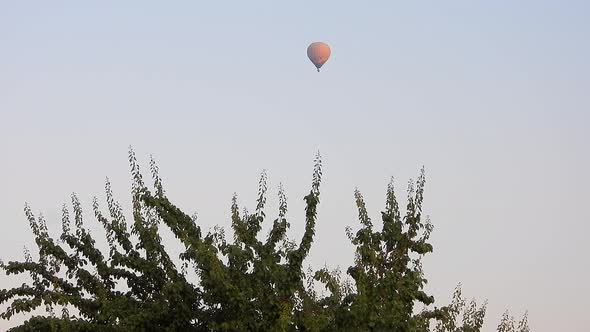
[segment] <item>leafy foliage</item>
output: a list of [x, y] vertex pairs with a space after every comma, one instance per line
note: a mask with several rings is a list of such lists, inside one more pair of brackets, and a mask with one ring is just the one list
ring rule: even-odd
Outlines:
[[530, 332], [528, 325], [528, 316], [526, 313], [521, 320], [517, 323], [514, 318], [515, 317], [510, 316], [508, 312], [506, 311], [503, 316], [497, 329], [498, 332]]
[[[423, 290], [427, 282], [422, 269], [421, 258], [434, 250], [428, 240], [433, 228], [428, 218], [423, 218], [422, 209], [425, 180], [424, 168], [415, 184], [409, 182], [406, 212], [402, 215], [394, 191], [393, 181], [387, 186], [385, 210], [381, 213], [382, 227], [377, 231], [367, 211], [363, 195], [356, 189], [355, 196], [361, 228], [355, 233], [347, 228], [349, 237], [356, 250], [354, 264], [347, 269], [347, 277], [343, 278], [337, 270], [304, 271], [303, 265], [314, 240], [322, 173], [320, 156], [316, 154], [310, 191], [305, 197], [305, 230], [298, 243], [288, 240], [287, 201], [282, 185], [278, 192], [279, 210], [267, 235], [261, 235], [262, 225], [266, 221], [267, 177], [265, 171], [261, 174], [256, 205], [253, 214], [239, 208], [237, 196], [233, 196], [231, 206], [231, 224], [234, 239], [227, 239], [223, 229], [217, 228], [204, 234], [196, 218], [185, 213], [171, 202], [165, 192], [156, 163], [151, 158], [150, 167], [153, 184], [150, 189], [144, 182], [134, 151], [129, 150], [132, 180], [132, 220], [127, 222], [120, 204], [114, 198], [110, 182], [106, 181], [106, 214], [95, 197], [93, 201], [93, 214], [105, 229], [109, 252], [105, 255], [97, 248], [95, 240], [85, 227], [81, 203], [74, 193], [71, 198], [71, 209], [64, 204], [61, 236], [57, 240], [49, 236], [44, 216], [35, 217], [27, 204], [24, 209], [38, 248], [38, 261], [26, 250], [24, 262], [13, 261], [0, 265], [7, 275], [29, 273], [33, 281], [11, 289], [0, 289], [0, 303], [8, 303], [8, 307], [0, 316], [4, 319], [45, 306], [50, 316], [35, 316], [13, 331], [401, 331], [429, 331], [434, 323], [434, 331], [480, 331], [487, 306], [478, 307], [474, 301], [466, 305], [458, 287], [451, 305], [431, 308], [435, 299]], [[177, 259], [170, 257], [160, 238], [160, 227], [168, 227], [184, 249]], [[513, 319], [506, 314], [497, 331], [529, 331], [525, 317], [515, 329]], [[315, 289], [318, 282], [326, 287], [328, 295], [318, 294]], [[61, 317], [56, 317], [54, 308], [62, 308]], [[415, 311], [417, 304], [425, 307], [419, 312]], [[462, 311], [462, 322], [457, 319]]]
[[[474, 332], [478, 331], [482, 328], [487, 305], [486, 303], [479, 307], [478, 306], [476, 300], [471, 300], [468, 305], [461, 294], [461, 289], [459, 285], [455, 290], [451, 304], [443, 309], [444, 314], [444, 318], [438, 321], [435, 332]], [[461, 322], [459, 321], [461, 313], [463, 313]]]

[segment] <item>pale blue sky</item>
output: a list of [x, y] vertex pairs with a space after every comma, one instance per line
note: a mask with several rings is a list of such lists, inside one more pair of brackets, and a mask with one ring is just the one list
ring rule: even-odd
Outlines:
[[[421, 165], [427, 166], [426, 210], [435, 225], [435, 253], [424, 261], [430, 289], [442, 305], [447, 302], [456, 283], [462, 282], [466, 296], [489, 300], [486, 331], [492, 331], [506, 308], [519, 317], [528, 308], [533, 331], [585, 331], [590, 324], [586, 310], [590, 289], [589, 244], [590, 157], [587, 146], [590, 136], [590, 4], [585, 1], [319, 1], [311, 2], [243, 1], [187, 2], [121, 1], [82, 2], [0, 1], [0, 223], [0, 251], [4, 260], [22, 259], [22, 245], [35, 246], [22, 210], [25, 200], [48, 217], [49, 227], [58, 233], [61, 204], [76, 190], [89, 211], [92, 195], [102, 196], [105, 175], [110, 177], [121, 201], [129, 202], [128, 145], [132, 144], [146, 167], [149, 153], [158, 160], [170, 197], [189, 212], [198, 211], [204, 227], [229, 226], [229, 201], [236, 190], [244, 203], [253, 206], [259, 170], [267, 168], [272, 189], [283, 181], [288, 191], [293, 237], [302, 233], [303, 196], [309, 188], [314, 151], [321, 149], [325, 166], [317, 238], [308, 263], [318, 268], [324, 265], [347, 267], [353, 257], [343, 227], [358, 227], [352, 192], [356, 185], [363, 191], [373, 217], [378, 221], [388, 177], [395, 176], [402, 198], [408, 178], [416, 176]], [[324, 41], [332, 46], [332, 56], [319, 75], [306, 57], [306, 47], [312, 41]], [[21, 282], [0, 275], [3, 288]], [[87, 224], [101, 232], [89, 213]], [[14, 325], [17, 321], [0, 323], [0, 328]]]

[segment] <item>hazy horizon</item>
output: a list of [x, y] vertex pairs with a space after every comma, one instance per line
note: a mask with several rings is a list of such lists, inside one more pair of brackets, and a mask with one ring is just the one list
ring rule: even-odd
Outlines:
[[[590, 316], [585, 314], [586, 298], [590, 296], [588, 250], [590, 181], [588, 143], [590, 136], [590, 19], [590, 2], [521, 1], [375, 2], [371, 6], [344, 1], [277, 3], [269, 1], [158, 4], [138, 1], [89, 3], [57, 2], [0, 2], [0, 203], [0, 260], [22, 260], [24, 244], [34, 253], [35, 244], [22, 208], [27, 201], [35, 213], [43, 212], [54, 235], [60, 231], [61, 207], [75, 191], [84, 205], [87, 227], [101, 232], [90, 207], [94, 195], [104, 202], [104, 180], [108, 176], [118, 199], [129, 208], [130, 178], [127, 161], [127, 146], [132, 145], [146, 172], [150, 153], [157, 160], [169, 197], [188, 213], [197, 212], [204, 230], [218, 224], [228, 228], [231, 195], [237, 191], [242, 205], [253, 207], [260, 170], [267, 169], [271, 196], [282, 181], [289, 199], [290, 237], [299, 237], [303, 228], [303, 197], [309, 190], [314, 152], [322, 152], [324, 168], [316, 238], [307, 263], [315, 268], [339, 266], [345, 272], [354, 254], [343, 229], [359, 227], [352, 190], [358, 187], [365, 196], [371, 217], [377, 221], [384, 206], [386, 185], [392, 175], [403, 199], [408, 179], [415, 178], [424, 164], [427, 178], [424, 208], [435, 226], [432, 236], [434, 252], [423, 261], [429, 289], [440, 306], [449, 302], [455, 285], [462, 282], [465, 297], [489, 301], [484, 331], [494, 331], [505, 309], [518, 319], [528, 309], [531, 331], [585, 331], [590, 325]], [[305, 55], [308, 44], [317, 40], [330, 44], [332, 55], [319, 74]], [[27, 317], [20, 314], [10, 321], [0, 321], [0, 330], [17, 325]], [[19, 278], [0, 275], [2, 288], [23, 283]]]

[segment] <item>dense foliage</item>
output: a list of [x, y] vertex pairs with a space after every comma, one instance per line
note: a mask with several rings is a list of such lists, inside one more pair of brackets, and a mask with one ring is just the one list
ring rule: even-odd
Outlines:
[[[24, 208], [38, 248], [38, 259], [34, 260], [29, 252], [25, 252], [25, 261], [0, 264], [7, 274], [29, 273], [33, 281], [11, 289], [0, 290], [0, 302], [9, 305], [0, 318], [9, 319], [15, 314], [46, 306], [48, 317], [35, 316], [13, 331], [400, 331], [480, 331], [486, 308], [473, 301], [467, 305], [458, 287], [450, 305], [434, 308], [434, 298], [424, 291], [426, 281], [420, 259], [434, 249], [428, 240], [434, 226], [422, 214], [425, 178], [423, 169], [415, 185], [410, 182], [405, 213], [400, 212], [392, 181], [387, 187], [385, 208], [381, 215], [381, 229], [377, 230], [368, 214], [362, 194], [357, 190], [355, 196], [361, 228], [355, 232], [347, 228], [347, 233], [356, 250], [354, 262], [347, 270], [347, 278], [327, 269], [305, 272], [303, 265], [313, 243], [322, 174], [319, 154], [315, 161], [311, 189], [305, 199], [305, 230], [299, 242], [288, 241], [287, 201], [283, 189], [279, 188], [279, 212], [266, 236], [261, 235], [262, 223], [267, 220], [265, 210], [267, 189], [266, 174], [261, 175], [256, 206], [252, 213], [239, 209], [235, 194], [231, 204], [233, 239], [227, 240], [222, 228], [204, 234], [196, 218], [182, 211], [170, 201], [163, 188], [156, 164], [151, 160], [150, 167], [154, 185], [149, 188], [144, 182], [134, 152], [130, 149], [129, 160], [131, 165], [133, 216], [129, 224], [118, 201], [114, 199], [110, 183], [106, 181], [106, 214], [95, 197], [93, 204], [94, 216], [105, 228], [109, 251], [107, 255], [98, 249], [92, 236], [84, 226], [81, 205], [76, 195], [72, 195], [72, 214], [67, 206], [63, 206], [62, 233], [58, 240], [50, 237], [44, 217], [35, 217], [27, 204]], [[178, 259], [170, 257], [161, 240], [159, 227], [168, 227], [184, 248]], [[506, 313], [497, 331], [529, 331], [525, 316], [518, 325]], [[327, 295], [316, 291], [317, 283], [325, 285]], [[61, 308], [61, 315], [55, 313], [55, 308]]]

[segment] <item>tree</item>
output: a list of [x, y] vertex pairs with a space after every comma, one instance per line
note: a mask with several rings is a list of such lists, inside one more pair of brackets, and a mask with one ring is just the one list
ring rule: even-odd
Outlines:
[[499, 325], [497, 329], [498, 332], [530, 332], [528, 325], [528, 316], [526, 313], [521, 320], [517, 324], [513, 316], [512, 318], [509, 314], [507, 310], [503, 315], [503, 316]]
[[[322, 173], [320, 155], [316, 155], [310, 192], [305, 197], [305, 232], [297, 243], [288, 240], [287, 201], [281, 185], [278, 192], [279, 210], [267, 236], [261, 235], [262, 223], [266, 221], [267, 177], [263, 171], [259, 184], [257, 203], [252, 213], [239, 208], [235, 194], [231, 206], [233, 240], [227, 240], [223, 229], [218, 227], [204, 235], [196, 218], [185, 213], [170, 201], [164, 190], [157, 165], [151, 159], [150, 168], [153, 184], [150, 189], [144, 182], [134, 152], [130, 148], [129, 155], [132, 179], [132, 221], [128, 224], [119, 203], [115, 200], [108, 178], [105, 185], [107, 214], [103, 212], [97, 198], [93, 200], [93, 214], [105, 229], [109, 252], [105, 255], [98, 249], [94, 239], [84, 226], [81, 204], [76, 195], [72, 195], [72, 216], [67, 206], [63, 206], [62, 233], [58, 240], [50, 237], [44, 216], [35, 217], [27, 204], [24, 208], [39, 252], [35, 261], [27, 250], [23, 262], [12, 261], [0, 266], [8, 274], [30, 273], [33, 281], [11, 289], [0, 289], [0, 303], [8, 303], [8, 307], [0, 317], [9, 320], [15, 313], [28, 312], [44, 305], [50, 315], [33, 317], [13, 331], [337, 331], [428, 331], [433, 323], [436, 331], [480, 331], [486, 306], [479, 307], [473, 302], [466, 307], [458, 287], [451, 305], [431, 308], [435, 299], [424, 292], [425, 279], [420, 259], [433, 249], [427, 241], [433, 228], [429, 220], [423, 221], [422, 210], [425, 176], [423, 168], [415, 186], [410, 181], [406, 211], [402, 217], [394, 192], [393, 181], [388, 185], [382, 230], [375, 231], [360, 191], [354, 191], [362, 227], [355, 233], [346, 230], [356, 249], [354, 264], [347, 269], [348, 279], [341, 278], [340, 273], [326, 269], [304, 272], [303, 264], [313, 244]], [[159, 231], [161, 226], [170, 229], [184, 249], [177, 260], [171, 258], [162, 243]], [[319, 281], [330, 293], [324, 296], [316, 293], [315, 286]], [[457, 324], [457, 316], [464, 309], [463, 324]], [[525, 317], [518, 331], [528, 331]], [[425, 306], [420, 313], [413, 312], [416, 305]], [[499, 331], [511, 331], [507, 321]], [[57, 317], [53, 310], [62, 307], [61, 317]]]

